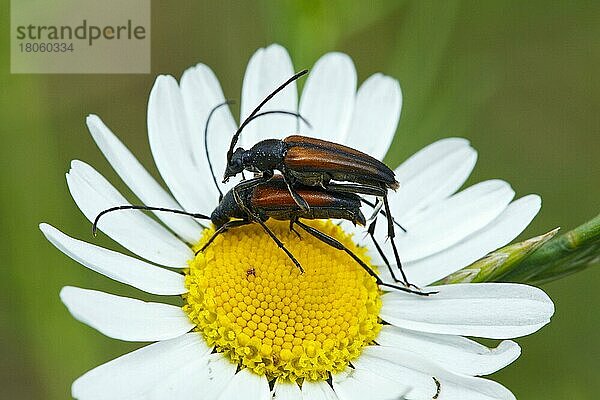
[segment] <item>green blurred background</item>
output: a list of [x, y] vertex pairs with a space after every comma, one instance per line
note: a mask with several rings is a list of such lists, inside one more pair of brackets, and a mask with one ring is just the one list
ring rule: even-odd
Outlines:
[[[9, 4], [3, 0], [1, 12], [0, 118], [1, 260], [4, 271], [0, 280], [2, 311], [0, 323], [0, 397], [4, 399], [68, 399], [72, 380], [87, 370], [140, 345], [114, 341], [73, 320], [57, 296], [62, 285], [74, 285], [139, 296], [139, 292], [114, 283], [74, 263], [44, 240], [36, 225], [44, 220], [79, 238], [91, 240], [90, 227], [69, 196], [64, 177], [72, 158], [82, 159], [99, 169], [121, 190], [128, 193], [95, 146], [84, 125], [85, 115], [97, 112], [157, 177], [146, 138], [146, 100], [156, 74], [169, 73], [179, 77], [184, 69], [200, 61], [211, 66], [220, 79], [227, 97], [238, 98], [246, 62], [257, 48], [276, 42], [288, 47], [296, 68], [310, 67], [323, 52], [337, 50], [349, 53], [356, 63], [360, 81], [379, 70], [400, 80], [403, 89], [404, 105], [398, 132], [386, 161], [393, 166], [436, 138], [461, 135], [471, 140], [481, 156], [470, 182], [500, 177], [511, 182], [519, 196], [532, 192], [542, 194], [543, 210], [522, 237], [543, 233], [557, 226], [571, 228], [598, 214], [600, 187], [600, 79], [600, 2], [496, 1], [433, 1], [349, 2], [345, 1], [265, 2], [199, 2], [155, 1], [152, 10], [152, 75], [9, 75]], [[589, 270], [543, 287], [557, 303], [553, 322], [536, 335], [518, 340], [525, 352], [514, 365], [492, 376], [522, 399], [591, 399], [598, 395], [600, 356], [597, 333], [600, 326], [598, 317], [600, 270]]]

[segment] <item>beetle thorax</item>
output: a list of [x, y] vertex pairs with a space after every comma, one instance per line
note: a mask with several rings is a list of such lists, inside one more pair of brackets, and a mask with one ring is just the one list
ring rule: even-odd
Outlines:
[[267, 139], [257, 143], [251, 148], [242, 154], [242, 159], [245, 169], [254, 172], [258, 172], [271, 171], [277, 169], [282, 165], [286, 150], [285, 144], [281, 140], [273, 139]]
[[[231, 218], [243, 218], [245, 215], [244, 211], [241, 208], [237, 203], [234, 198], [232, 191], [226, 193], [221, 201], [211, 214], [211, 221], [217, 229], [226, 223], [230, 221]], [[242, 193], [243, 201], [246, 201], [245, 197], [246, 193]]]

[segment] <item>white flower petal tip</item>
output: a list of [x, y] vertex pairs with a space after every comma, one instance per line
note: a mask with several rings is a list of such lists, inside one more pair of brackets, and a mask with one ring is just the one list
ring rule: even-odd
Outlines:
[[402, 104], [402, 95], [399, 82], [391, 77], [376, 73], [367, 79], [360, 87], [356, 95], [353, 115], [345, 145], [355, 148], [368, 154], [380, 160], [384, 158], [394, 137], [400, 116]]
[[[146, 170], [136, 158], [102, 121], [98, 116], [91, 114], [86, 119], [86, 123], [91, 134], [97, 145], [118, 175], [144, 204], [173, 209], [182, 209], [175, 201]], [[162, 212], [154, 212], [161, 220], [188, 243], [194, 243], [201, 234], [202, 229], [194, 220], [187, 216], [178, 215]]]
[[126, 341], [154, 341], [170, 339], [180, 336], [191, 330], [195, 326], [180, 307], [159, 303], [145, 302], [130, 298], [113, 295], [98, 291], [67, 286], [61, 290], [60, 297], [72, 315], [78, 320], [90, 326], [109, 337]]
[[235, 400], [239, 399], [242, 393], [244, 398], [255, 400], [270, 400], [271, 396], [268, 382], [266, 377], [255, 374], [246, 369], [241, 369], [233, 378], [218, 398], [218, 400]]
[[300, 133], [307, 136], [311, 136], [340, 143], [345, 143], [353, 112], [356, 93], [356, 72], [353, 62], [345, 53], [328, 53], [319, 59], [314, 66], [306, 81], [300, 101], [299, 110], [300, 114], [310, 122], [312, 127], [300, 125]]
[[333, 388], [337, 396], [342, 400], [360, 400], [364, 399], [381, 400], [387, 400], [403, 398], [406, 394], [410, 392], [410, 386], [400, 383], [396, 380], [393, 380], [378, 373], [367, 369], [355, 369], [348, 367], [343, 372], [332, 375], [332, 380]]
[[[192, 135], [185, 107], [186, 102], [177, 81], [172, 76], [160, 75], [156, 80], [149, 97], [147, 117], [149, 144], [157, 167], [162, 177], [177, 201], [186, 211], [193, 212], [209, 209], [215, 205], [217, 198], [214, 191], [207, 189], [212, 183], [209, 175], [196, 161], [194, 153], [202, 150], [193, 147]], [[194, 132], [195, 136], [202, 133]]]
[[[161, 265], [179, 268], [186, 266], [188, 260], [193, 257], [193, 253], [187, 245], [161, 225], [150, 217], [139, 210], [129, 210], [107, 214], [98, 222], [98, 228], [129, 250], [146, 259]], [[82, 161], [74, 160], [71, 164], [71, 168], [66, 177], [69, 189], [73, 198], [80, 209], [89, 221], [93, 222], [100, 213], [108, 208], [129, 204], [125, 198], [99, 173], [93, 168]]]
[[369, 346], [364, 349], [360, 358], [353, 362], [357, 371], [368, 371], [393, 382], [400, 386], [411, 388], [405, 398], [410, 399], [429, 399], [436, 398], [450, 400], [515, 400], [514, 395], [506, 388], [496, 382], [482, 378], [453, 373], [443, 368], [423, 357], [407, 352], [399, 351], [389, 352], [387, 348], [379, 346]]
[[[273, 90], [292, 76], [294, 71], [291, 59], [286, 49], [279, 45], [273, 44], [265, 48], [258, 49], [252, 56], [247, 66], [243, 81], [240, 120], [243, 121]], [[248, 147], [263, 139], [272, 138], [281, 139], [298, 131], [298, 120], [291, 116], [274, 114], [262, 117], [247, 126], [241, 138], [241, 144]], [[276, 110], [296, 112], [298, 108], [298, 98], [296, 82], [292, 82], [262, 107], [262, 112]]]
[[472, 148], [469, 141], [464, 138], [453, 137], [441, 139], [428, 145], [411, 156], [398, 167], [395, 170], [396, 175], [404, 181], [410, 180], [417, 175], [430, 164], [450, 155], [459, 150], [465, 148]]
[[[214, 107], [225, 102], [225, 97], [219, 82], [215, 74], [207, 65], [199, 64], [186, 70], [181, 77], [180, 86], [188, 122], [193, 161], [197, 164], [199, 169], [206, 172], [200, 177], [202, 181], [196, 183], [209, 194], [207, 200], [213, 200], [207, 207], [214, 207], [218, 198], [218, 193], [210, 174], [207, 154], [211, 156], [211, 163], [216, 177], [223, 177], [226, 161], [224, 152], [229, 146], [230, 139], [237, 126], [229, 107], [221, 107], [213, 113], [208, 126], [207, 122], [209, 114]], [[205, 128], [207, 136], [205, 144]]]
[[480, 283], [478, 284], [459, 284], [429, 287], [440, 292], [427, 297], [413, 296], [398, 292], [388, 293], [383, 296], [383, 304], [380, 315], [382, 319], [395, 326], [416, 331], [441, 334], [479, 337], [497, 339], [506, 339], [524, 336], [535, 332], [548, 323], [554, 312], [554, 305], [545, 292], [538, 288], [522, 284], [500, 283]]
[[187, 292], [184, 283], [185, 279], [183, 275], [155, 266], [129, 256], [81, 241], [70, 237], [59, 230], [48, 224], [42, 223], [39, 227], [43, 234], [52, 244], [69, 257], [86, 267], [119, 282], [127, 284], [146, 292], [159, 295], [179, 295]]
[[402, 220], [438, 201], [442, 200], [455, 193], [465, 182], [474, 168], [477, 158], [477, 153], [465, 139], [452, 138], [439, 141], [421, 150], [403, 163], [395, 170], [396, 178], [400, 183], [400, 189], [396, 194], [390, 197], [390, 205], [395, 215], [402, 216]]
[[188, 399], [192, 397], [159, 396], [158, 394], [173, 394], [172, 380], [180, 376], [179, 389], [185, 388], [197, 379], [192, 380], [183, 370], [189, 366], [193, 366], [197, 370], [188, 372], [200, 377], [207, 368], [202, 368], [208, 359], [211, 348], [207, 347], [203, 338], [197, 333], [189, 333], [176, 338], [155, 343], [141, 348], [110, 361], [89, 371], [73, 382], [71, 390], [74, 398], [82, 400], [129, 399]]
[[449, 371], [474, 376], [491, 374], [505, 367], [517, 359], [521, 353], [521, 349], [517, 343], [509, 340], [502, 341], [497, 347], [491, 349], [472, 340], [459, 336], [423, 333], [386, 325], [382, 329], [377, 338], [377, 343], [392, 352], [397, 351], [404, 351], [417, 354], [441, 366]]

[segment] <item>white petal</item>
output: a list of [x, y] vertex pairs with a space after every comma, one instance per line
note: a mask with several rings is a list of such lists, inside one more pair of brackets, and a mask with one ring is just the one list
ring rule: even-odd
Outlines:
[[440, 292], [426, 297], [412, 295], [400, 292], [387, 293], [382, 298], [383, 303], [380, 315], [383, 320], [401, 328], [432, 333], [501, 339], [519, 337], [533, 333], [549, 322], [555, 310], [552, 301], [541, 289], [521, 284], [499, 283], [480, 283], [478, 284], [458, 284], [430, 287]]
[[390, 77], [377, 73], [368, 78], [361, 86], [357, 92], [353, 115], [348, 134], [345, 144], [364, 152], [380, 160], [384, 158], [394, 137], [400, 116], [402, 101], [402, 94], [398, 81]]
[[[157, 222], [139, 210], [127, 210], [108, 213], [100, 221], [97, 227], [126, 248], [146, 259], [159, 264], [172, 267], [183, 267], [193, 256], [191, 249]], [[101, 211], [112, 207], [129, 204], [125, 198], [101, 175], [90, 166], [80, 161], [75, 160], [71, 164], [71, 169], [67, 175], [67, 182], [72, 196], [84, 215], [92, 222]]]
[[[268, 95], [280, 85], [294, 75], [292, 62], [285, 48], [277, 44], [273, 44], [266, 48], [259, 49], [254, 53], [249, 62], [244, 76], [241, 101], [241, 116], [240, 121], [244, 120], [258, 105]], [[249, 123], [242, 133], [240, 142], [247, 148], [262, 140], [272, 138], [281, 139], [298, 131], [298, 121], [294, 116], [280, 115], [267, 115]], [[293, 82], [275, 96], [260, 111], [279, 110], [297, 112], [298, 106], [298, 98], [296, 82]]]
[[242, 369], [236, 374], [219, 397], [219, 400], [236, 400], [241, 397], [254, 400], [269, 400], [271, 396], [268, 382], [266, 377], [255, 374], [246, 369]]
[[340, 53], [328, 53], [318, 60], [309, 75], [303, 90], [299, 106], [300, 114], [310, 122], [312, 128], [300, 124], [301, 134], [341, 143], [345, 142], [351, 119], [355, 100], [356, 82], [356, 72], [353, 62], [347, 55]]
[[179, 367], [176, 373], [166, 374], [158, 378], [156, 382], [150, 384], [148, 392], [132, 398], [139, 400], [185, 399], [194, 399], [202, 389], [197, 378], [198, 372], [203, 367], [206, 357], [193, 359], [186, 364]]
[[521, 350], [517, 343], [509, 340], [502, 341], [497, 347], [491, 349], [472, 340], [458, 336], [422, 333], [399, 328], [391, 325], [387, 325], [382, 328], [376, 340], [378, 344], [385, 347], [390, 351], [398, 350], [415, 353], [442, 366], [447, 370], [468, 375], [486, 375], [498, 371], [511, 363], [519, 357]]
[[176, 81], [173, 77], [161, 75], [157, 78], [150, 94], [148, 108], [148, 130], [150, 146], [158, 170], [174, 196], [184, 209], [190, 212], [208, 212], [216, 203], [217, 199], [212, 192], [206, 189], [208, 171], [202, 169], [195, 161], [194, 152], [202, 150], [193, 148], [186, 115], [183, 97]]
[[[96, 115], [89, 115], [86, 119], [87, 126], [96, 143], [114, 169], [137, 197], [146, 205], [174, 209], [182, 209], [179, 205], [157, 182], [146, 170], [135, 157]], [[163, 212], [154, 213], [171, 229], [189, 243], [197, 242], [203, 229], [190, 217]]]
[[376, 372], [372, 372], [366, 369], [354, 369], [347, 367], [345, 371], [332, 375], [333, 389], [340, 400], [361, 400], [365, 399], [378, 400], [393, 400], [401, 398], [411, 389], [408, 385], [400, 385], [395, 381], [385, 377]]
[[538, 195], [528, 195], [513, 202], [494, 220], [482, 229], [475, 232], [457, 244], [443, 251], [426, 258], [406, 263], [403, 268], [411, 282], [419, 286], [425, 286], [437, 281], [460, 269], [469, 265], [494, 250], [509, 243], [525, 229], [538, 212], [541, 206], [541, 201]]
[[402, 178], [403, 181], [407, 181], [416, 177], [425, 169], [433, 163], [453, 153], [458, 150], [466, 147], [470, 147], [469, 141], [463, 138], [444, 138], [430, 144], [423, 148], [403, 162], [401, 165], [396, 168], [395, 173]]
[[302, 385], [302, 400], [338, 400], [338, 397], [328, 383], [324, 381], [319, 381], [313, 382], [305, 380]]
[[61, 251], [84, 266], [119, 282], [125, 283], [149, 293], [161, 295], [177, 295], [187, 292], [184, 283], [184, 276], [180, 274], [155, 266], [129, 256], [69, 237], [57, 229], [47, 224], [40, 224], [40, 229], [49, 241]]
[[216, 353], [211, 355], [207, 358], [207, 362], [198, 378], [199, 383], [203, 389], [202, 393], [204, 397], [203, 398], [207, 400], [217, 399], [221, 393], [225, 390], [235, 375], [237, 366], [228, 359], [222, 353]]
[[[364, 349], [360, 358], [353, 362], [357, 370], [366, 370], [379, 374], [384, 377], [395, 381], [400, 385], [407, 385], [411, 387], [411, 391], [403, 398], [410, 400], [420, 400], [431, 399], [438, 393], [437, 399], [444, 400], [511, 400], [515, 399], [510, 391], [498, 383], [485, 379], [452, 373], [421, 357], [407, 352], [397, 351], [389, 352], [387, 348], [379, 346], [369, 346]], [[439, 382], [439, 394], [435, 379]]]
[[[219, 353], [215, 353], [205, 357], [201, 357], [193, 360], [184, 366], [175, 374], [170, 375], [166, 379], [162, 378], [152, 390], [147, 397], [150, 400], [179, 399], [189, 399], [216, 400], [225, 389], [235, 374], [236, 365]], [[139, 400], [147, 400], [143, 396]]]
[[61, 290], [60, 297], [71, 313], [76, 319], [96, 329], [108, 337], [128, 341], [155, 341], [169, 339], [182, 335], [191, 330], [195, 326], [180, 307], [159, 303], [145, 302], [130, 298], [112, 295], [98, 291], [66, 286]]
[[295, 383], [285, 382], [286, 381], [277, 380], [274, 386], [273, 400], [303, 400], [301, 390], [299, 386]]
[[[469, 235], [484, 227], [504, 211], [514, 196], [514, 192], [508, 183], [498, 180], [491, 180], [476, 184], [408, 218], [402, 218], [402, 225], [407, 229], [407, 233], [398, 232], [398, 248], [404, 262], [412, 261], [432, 255], [457, 243]], [[379, 240], [387, 234], [386, 229], [380, 229]]]
[[396, 169], [396, 178], [400, 183], [400, 188], [396, 194], [389, 194], [390, 206], [394, 216], [400, 223], [414, 213], [437, 201], [444, 199], [458, 190], [469, 176], [476, 162], [477, 154], [475, 150], [468, 146], [468, 142], [461, 139], [443, 139], [423, 149], [414, 155]]
[[213, 113], [207, 132], [207, 143], [205, 147], [204, 136], [206, 123], [209, 113], [215, 106], [224, 102], [225, 98], [218, 80], [212, 70], [204, 64], [199, 64], [183, 72], [180, 85], [189, 127], [190, 141], [192, 145], [192, 156], [200, 170], [204, 171], [196, 185], [200, 185], [209, 195], [210, 203], [204, 206], [213, 208], [219, 196], [210, 172], [207, 156], [207, 148], [217, 181], [224, 192], [225, 185], [220, 184], [223, 176], [226, 162], [226, 153], [231, 138], [237, 127], [229, 108], [225, 106], [221, 107]]
[[84, 400], [110, 400], [139, 398], [155, 389], [158, 384], [168, 377], [179, 374], [181, 368], [186, 365], [206, 358], [211, 349], [207, 347], [201, 335], [197, 333], [190, 333], [173, 339], [159, 342], [146, 346], [108, 362], [93, 369], [83, 375], [72, 384], [72, 396], [77, 399]]

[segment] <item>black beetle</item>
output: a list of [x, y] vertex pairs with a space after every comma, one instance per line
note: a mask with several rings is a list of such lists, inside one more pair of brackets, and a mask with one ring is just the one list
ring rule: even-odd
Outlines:
[[265, 183], [259, 178], [254, 178], [256, 185], [239, 190], [234, 188], [227, 192], [210, 217], [206, 215], [159, 207], [131, 205], [116, 206], [102, 211], [96, 217], [93, 224], [93, 232], [95, 233], [100, 218], [109, 212], [134, 209], [152, 211], [163, 211], [186, 215], [203, 220], [210, 220], [217, 230], [198, 252], [204, 251], [219, 235], [230, 229], [257, 222], [272, 239], [303, 273], [302, 266], [265, 223], [268, 219], [289, 220], [291, 230], [299, 235], [294, 226], [298, 226], [311, 235], [336, 249], [345, 251], [349, 255], [370, 275], [375, 278], [378, 285], [415, 294], [424, 295], [432, 294], [384, 282], [379, 277], [373, 270], [349, 249], [336, 239], [306, 224], [298, 219], [344, 219], [356, 224], [364, 225], [367, 221], [360, 210], [361, 198], [353, 193], [337, 193], [314, 187], [299, 186], [295, 188], [310, 206], [308, 210], [299, 207], [289, 192], [282, 176], [278, 174]]
[[[257, 116], [262, 107], [272, 98], [289, 84], [306, 74], [309, 70], [303, 70], [290, 78], [267, 96], [240, 125], [233, 137], [227, 155], [227, 160], [223, 183], [227, 182], [230, 178], [247, 170], [261, 175], [255, 179], [243, 181], [236, 186], [235, 190], [244, 190], [272, 178], [275, 170], [280, 171], [290, 194], [299, 207], [307, 211], [311, 205], [295, 190], [296, 185], [318, 186], [330, 191], [351, 193], [376, 196], [382, 200], [387, 220], [387, 229], [396, 262], [406, 285], [411, 286], [404, 272], [394, 239], [395, 235], [394, 222], [387, 197], [388, 189], [397, 190], [400, 184], [395, 178], [394, 172], [382, 162], [358, 150], [332, 142], [299, 135], [289, 136], [282, 140], [268, 139], [258, 142], [248, 150], [241, 148], [234, 148], [244, 127]], [[399, 282], [378, 244], [374, 243], [390, 271], [394, 280]], [[368, 228], [368, 232], [374, 241], [375, 218]], [[380, 204], [375, 213], [379, 212]]]
[[[244, 170], [262, 174], [263, 180], [271, 179], [275, 170], [280, 171], [291, 194], [300, 207], [307, 208], [305, 202], [295, 193], [293, 188], [296, 183], [311, 186], [320, 186], [328, 190], [349, 192], [384, 197], [388, 189], [397, 189], [399, 185], [392, 170], [380, 161], [360, 151], [332, 142], [299, 135], [290, 136], [282, 140], [268, 139], [261, 141], [248, 150], [234, 148], [244, 127], [255, 118], [262, 107], [274, 96], [292, 82], [308, 72], [308, 70], [303, 70], [286, 81], [266, 97], [241, 124], [232, 139], [227, 155], [227, 160], [223, 183]], [[247, 187], [250, 183], [246, 184], [242, 181], [240, 188]], [[332, 183], [331, 180], [351, 183]]]

